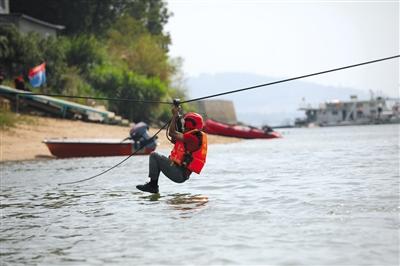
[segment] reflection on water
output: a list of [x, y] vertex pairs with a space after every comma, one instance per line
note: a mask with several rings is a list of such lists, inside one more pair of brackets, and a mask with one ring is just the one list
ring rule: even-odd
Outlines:
[[208, 202], [208, 197], [203, 195], [192, 195], [188, 193], [186, 194], [180, 194], [179, 193], [170, 195], [172, 197], [165, 201], [176, 209], [181, 210], [194, 209], [202, 207]]
[[180, 211], [181, 218], [189, 218], [196, 212], [200, 210], [205, 207], [208, 202], [208, 197], [203, 195], [180, 194], [173, 194], [172, 197], [167, 199], [166, 202], [169, 206], [176, 210]]
[[197, 194], [193, 195], [189, 193], [178, 193], [170, 194], [163, 196], [158, 193], [157, 194], [143, 195], [138, 197], [144, 205], [145, 201], [154, 202], [164, 203], [168, 205], [171, 209], [179, 211], [181, 218], [189, 218], [197, 211], [205, 207], [208, 202], [208, 197], [204, 195]]
[[154, 201], [159, 201], [161, 197], [162, 196], [158, 193], [154, 194], [144, 194], [143, 196], [139, 196], [140, 199], [149, 201], [153, 202]]

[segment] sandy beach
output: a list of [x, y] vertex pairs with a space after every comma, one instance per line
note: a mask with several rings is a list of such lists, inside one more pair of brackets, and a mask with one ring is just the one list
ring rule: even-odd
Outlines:
[[[129, 136], [129, 127], [91, 123], [61, 119], [38, 117], [28, 117], [28, 122], [17, 123], [16, 127], [4, 130], [0, 128], [0, 162], [13, 161], [17, 161], [54, 158], [49, 151], [45, 144], [41, 143], [44, 139], [55, 138], [106, 138], [123, 139]], [[209, 135], [208, 140], [210, 144], [219, 144], [236, 142], [240, 139]], [[166, 138], [165, 129], [158, 134], [159, 148], [166, 148], [173, 146]], [[150, 128], [151, 136], [157, 132], [158, 128]]]

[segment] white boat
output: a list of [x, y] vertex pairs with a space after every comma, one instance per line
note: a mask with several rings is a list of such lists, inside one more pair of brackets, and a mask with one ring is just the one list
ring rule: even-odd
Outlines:
[[317, 108], [310, 105], [303, 105], [299, 110], [304, 111], [306, 116], [304, 119], [296, 119], [295, 126], [307, 126], [311, 125], [322, 126], [339, 126], [356, 125], [375, 124], [400, 123], [400, 99], [394, 99], [379, 97], [373, 98], [372, 96], [370, 100], [358, 100], [356, 96], [351, 96], [351, 101], [346, 101], [334, 100], [320, 104]]

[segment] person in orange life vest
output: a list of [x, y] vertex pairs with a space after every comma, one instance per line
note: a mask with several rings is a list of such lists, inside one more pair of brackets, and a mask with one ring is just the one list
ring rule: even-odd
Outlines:
[[178, 108], [173, 106], [172, 113], [172, 119], [169, 128], [169, 135], [174, 143], [174, 147], [169, 157], [167, 157], [156, 152], [151, 153], [149, 159], [149, 174], [150, 182], [143, 185], [137, 185], [136, 188], [142, 191], [153, 193], [159, 193], [158, 179], [161, 172], [171, 180], [177, 183], [182, 183], [189, 179], [192, 172], [200, 174], [206, 160], [207, 148], [207, 137], [205, 133], [201, 131], [203, 127], [203, 119], [201, 115], [191, 112], [184, 115], [184, 129], [183, 133], [176, 131], [175, 127], [178, 114]]

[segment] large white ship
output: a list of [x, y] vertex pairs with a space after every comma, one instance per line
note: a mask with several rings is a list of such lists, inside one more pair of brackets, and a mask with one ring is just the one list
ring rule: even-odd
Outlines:
[[303, 103], [299, 109], [305, 112], [306, 118], [297, 118], [294, 125], [300, 127], [327, 126], [361, 125], [368, 124], [400, 123], [400, 99], [377, 97], [371, 96], [371, 100], [358, 100], [356, 96], [351, 96], [349, 101], [332, 100], [321, 104], [317, 107], [314, 107], [310, 104]]

